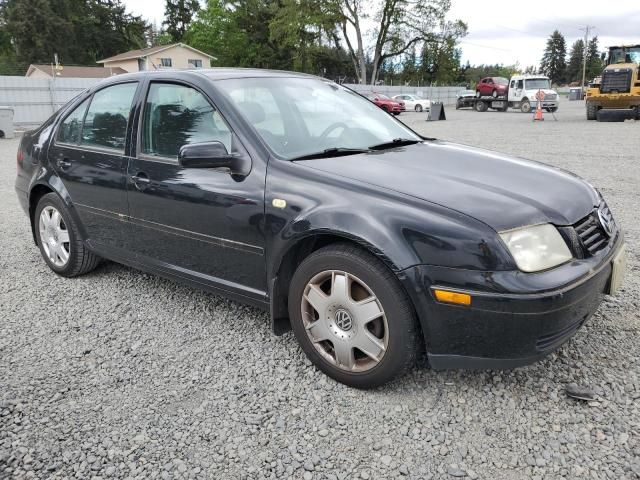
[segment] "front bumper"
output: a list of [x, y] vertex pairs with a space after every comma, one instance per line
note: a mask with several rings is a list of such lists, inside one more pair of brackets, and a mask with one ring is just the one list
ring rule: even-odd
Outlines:
[[[423, 328], [430, 365], [436, 369], [461, 368], [487, 368], [496, 369], [513, 368], [533, 363], [555, 350], [569, 339], [589, 318], [597, 309], [609, 287], [612, 270], [612, 260], [623, 245], [622, 235], [620, 231], [612, 245], [591, 259], [574, 261], [561, 267], [537, 274], [524, 274], [520, 272], [478, 272], [421, 265], [405, 270], [403, 280], [412, 299]], [[431, 290], [436, 287], [468, 293], [472, 296], [471, 306], [467, 307], [441, 303], [435, 300]]]

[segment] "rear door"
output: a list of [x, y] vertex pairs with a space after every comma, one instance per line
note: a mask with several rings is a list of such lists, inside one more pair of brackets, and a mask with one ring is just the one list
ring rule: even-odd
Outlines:
[[216, 141], [222, 142], [229, 152], [246, 155], [246, 151], [219, 110], [214, 105], [211, 98], [199, 86], [185, 82], [153, 80], [149, 84], [137, 124], [137, 152], [128, 165], [128, 187], [132, 234], [128, 246], [147, 265], [249, 297], [264, 299], [267, 291], [263, 225], [265, 170], [254, 163], [248, 176], [240, 177], [221, 170], [206, 168], [183, 168], [177, 161], [179, 148], [187, 144]]
[[132, 117], [132, 105], [140, 82], [126, 82], [107, 86], [95, 92], [71, 111], [58, 126], [54, 141], [49, 150], [49, 159], [65, 187], [82, 222], [88, 241], [97, 247], [123, 248], [125, 235], [125, 220], [128, 213], [126, 178], [127, 153], [129, 146], [128, 126]]

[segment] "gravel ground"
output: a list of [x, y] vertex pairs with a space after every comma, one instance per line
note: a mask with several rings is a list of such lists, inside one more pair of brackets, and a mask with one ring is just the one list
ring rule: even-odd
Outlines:
[[[292, 335], [272, 336], [266, 313], [111, 263], [86, 276], [69, 281], [50, 273], [32, 242], [28, 223], [13, 192], [16, 140], [0, 140], [0, 194], [4, 207], [1, 212], [0, 261], [0, 478], [302, 478], [306, 479], [405, 478], [444, 479], [459, 477], [500, 480], [573, 478], [606, 479], [640, 478], [640, 282], [638, 278], [640, 242], [639, 195], [640, 123], [587, 123], [581, 102], [564, 102], [557, 115], [559, 122], [532, 123], [528, 114], [447, 110], [447, 122], [425, 123], [423, 114], [405, 114], [400, 118], [426, 134], [532, 158], [573, 170], [600, 189], [625, 228], [630, 250], [630, 270], [620, 297], [607, 299], [595, 316], [565, 347], [538, 364], [509, 372], [433, 372], [423, 365], [392, 384], [373, 391], [358, 391], [333, 382], [313, 368], [300, 351]], [[594, 390], [597, 400], [583, 403], [566, 397], [564, 388], [572, 382]]]

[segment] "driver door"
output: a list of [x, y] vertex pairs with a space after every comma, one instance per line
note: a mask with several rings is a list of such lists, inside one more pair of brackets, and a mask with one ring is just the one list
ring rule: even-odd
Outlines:
[[221, 170], [208, 168], [183, 168], [177, 161], [178, 150], [185, 144], [215, 141], [223, 143], [229, 152], [246, 152], [221, 114], [204, 91], [185, 83], [151, 81], [148, 87], [137, 126], [137, 153], [128, 164], [128, 197], [131, 222], [130, 249], [147, 265], [245, 296], [264, 299], [267, 289], [263, 226], [265, 169], [253, 167], [248, 175], [240, 177]]

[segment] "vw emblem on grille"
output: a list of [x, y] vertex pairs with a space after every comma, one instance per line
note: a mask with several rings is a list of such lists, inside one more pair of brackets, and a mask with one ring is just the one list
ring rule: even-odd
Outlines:
[[336, 326], [345, 331], [349, 331], [353, 325], [352, 316], [345, 310], [341, 309], [336, 311], [335, 316], [335, 320]]
[[605, 214], [602, 208], [599, 208], [597, 212], [598, 214], [598, 218], [605, 232], [609, 237], [613, 234], [613, 230], [612, 219], [606, 215]]

